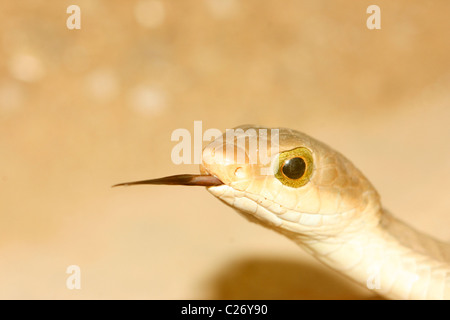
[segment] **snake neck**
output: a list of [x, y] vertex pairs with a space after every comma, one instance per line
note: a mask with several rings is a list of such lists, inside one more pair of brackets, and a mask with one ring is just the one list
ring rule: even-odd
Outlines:
[[347, 230], [325, 238], [308, 240], [293, 237], [293, 240], [323, 263], [337, 270], [361, 284], [388, 298], [399, 299], [450, 299], [450, 246], [418, 231], [395, 218], [385, 210], [380, 209], [366, 221], [356, 221], [356, 225], [349, 225]]

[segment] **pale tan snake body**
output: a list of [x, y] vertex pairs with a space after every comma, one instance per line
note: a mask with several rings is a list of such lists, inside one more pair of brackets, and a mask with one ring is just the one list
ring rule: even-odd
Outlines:
[[[225, 139], [215, 141], [204, 149], [200, 176], [186, 175], [138, 182], [134, 184], [183, 184], [207, 186], [209, 192], [251, 220], [287, 236], [323, 263], [361, 284], [388, 298], [397, 299], [450, 299], [450, 246], [424, 234], [396, 219], [382, 207], [378, 193], [364, 175], [345, 157], [328, 146], [300, 132], [279, 127], [279, 146], [276, 153], [270, 154], [270, 146], [268, 150], [269, 162], [254, 161], [250, 154], [250, 144], [245, 146], [245, 162], [237, 162], [235, 154], [231, 159], [224, 151]], [[268, 146], [272, 145], [270, 133], [257, 139], [264, 139]], [[237, 143], [239, 135], [232, 142], [236, 151], [243, 146]], [[263, 127], [241, 126], [242, 131], [247, 132], [250, 127], [257, 130]]]

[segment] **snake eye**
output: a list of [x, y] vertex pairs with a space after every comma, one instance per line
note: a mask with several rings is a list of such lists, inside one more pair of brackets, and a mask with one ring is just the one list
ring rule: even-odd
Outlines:
[[302, 177], [304, 175], [306, 167], [306, 164], [304, 159], [299, 157], [295, 157], [285, 161], [282, 167], [282, 171], [285, 176], [290, 179], [298, 179]]
[[279, 181], [285, 185], [290, 187], [297, 188], [302, 186], [306, 184], [309, 180], [312, 173], [313, 165], [313, 158], [311, 153], [309, 149], [302, 147], [286, 151], [280, 154], [278, 160], [278, 168], [275, 176]]

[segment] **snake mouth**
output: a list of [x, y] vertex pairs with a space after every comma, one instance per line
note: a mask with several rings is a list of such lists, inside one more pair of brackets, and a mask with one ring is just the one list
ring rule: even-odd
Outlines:
[[198, 186], [203, 186], [207, 187], [223, 185], [224, 183], [219, 179], [212, 175], [204, 174], [199, 175], [191, 174], [184, 174], [180, 175], [176, 175], [159, 178], [153, 179], [122, 183], [111, 186], [114, 187], [120, 186], [143, 185], [175, 185]]

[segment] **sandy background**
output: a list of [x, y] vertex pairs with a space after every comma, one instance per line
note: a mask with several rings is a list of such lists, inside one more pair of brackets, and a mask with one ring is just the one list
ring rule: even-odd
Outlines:
[[[198, 173], [197, 165], [175, 166], [171, 161], [171, 133], [179, 127], [193, 131], [194, 120], [203, 120], [203, 129], [216, 128], [223, 130], [245, 123], [289, 127], [309, 133], [344, 153], [370, 178], [382, 196], [384, 205], [402, 219], [444, 240], [450, 240], [450, 182], [450, 36], [450, 1], [266, 1], [260, 0], [150, 1], [28, 1], [1, 1], [0, 6], [0, 298], [60, 298], [67, 299], [92, 298], [199, 299], [203, 298], [326, 299], [374, 298], [373, 292], [356, 286], [317, 263], [288, 240], [243, 219], [201, 188], [162, 187], [109, 188], [114, 183], [181, 173]], [[382, 30], [368, 30], [366, 8], [373, 3], [381, 7]], [[72, 3], [81, 7], [81, 30], [66, 29], [67, 7]], [[66, 267], [76, 264], [81, 268], [81, 290], [68, 290]]]

